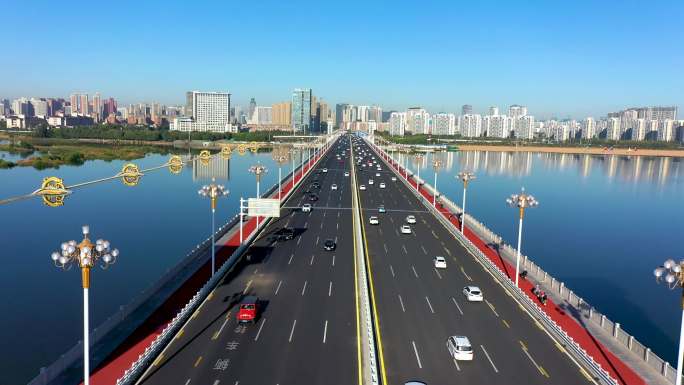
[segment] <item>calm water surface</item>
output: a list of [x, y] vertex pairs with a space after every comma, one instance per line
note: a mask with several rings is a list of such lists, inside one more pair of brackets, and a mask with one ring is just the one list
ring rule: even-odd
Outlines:
[[[684, 190], [682, 163], [679, 159], [523, 153], [471, 152], [437, 154], [446, 166], [439, 172], [438, 187], [457, 203], [462, 199], [462, 183], [453, 177], [461, 168], [476, 172], [478, 178], [469, 186], [468, 211], [513, 245], [517, 236], [517, 213], [503, 201], [523, 186], [541, 202], [539, 207], [529, 211], [524, 223], [523, 252], [637, 337], [664, 358], [674, 362], [679, 320], [679, 294], [655, 283], [651, 271], [667, 257], [682, 257], [681, 230], [684, 225], [684, 208], [681, 202]], [[258, 161], [270, 169], [262, 181], [263, 190], [277, 181], [278, 168], [268, 152], [241, 156], [234, 154], [230, 161], [216, 160], [208, 167], [187, 167], [177, 176], [164, 169], [147, 173], [136, 187], [129, 187], [116, 180], [75, 190], [62, 207], [50, 208], [35, 199], [0, 206], [0, 243], [4, 264], [0, 272], [3, 316], [0, 320], [0, 384], [23, 384], [81, 338], [82, 306], [80, 276], [77, 270], [64, 272], [54, 267], [48, 255], [63, 241], [80, 238], [80, 225], [90, 224], [93, 237], [104, 237], [121, 250], [120, 260], [107, 271], [93, 271], [91, 293], [91, 325], [96, 326], [174, 265], [200, 240], [210, 235], [209, 201], [198, 198], [196, 190], [213, 176], [230, 189], [230, 195], [218, 203], [217, 223], [225, 222], [237, 212], [238, 198], [255, 195], [255, 179], [246, 169]], [[43, 177], [55, 175], [72, 184], [116, 174], [126, 161], [91, 161], [81, 166], [39, 171], [27, 167], [0, 171], [0, 199], [35, 191]], [[150, 155], [135, 162], [143, 169], [164, 163], [168, 156]], [[420, 175], [432, 183], [431, 155], [424, 158]], [[289, 162], [283, 166], [283, 172], [291, 170]]]

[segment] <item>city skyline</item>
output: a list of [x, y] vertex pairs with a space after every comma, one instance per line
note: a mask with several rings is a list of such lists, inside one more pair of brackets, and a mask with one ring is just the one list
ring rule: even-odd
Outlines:
[[[158, 7], [151, 2], [111, 24], [98, 23], [97, 7], [75, 7], [71, 10], [49, 8], [49, 15], [18, 1], [6, 5], [8, 30], [25, 30], [22, 39], [9, 39], [5, 52], [20, 51], [27, 46], [38, 46], [46, 34], [68, 36], [69, 25], [76, 22], [97, 33], [83, 36], [83, 48], [51, 50], [54, 62], [77, 62], [82, 64], [60, 66], [57, 71], [46, 71], [28, 55], [6, 62], [2, 97], [12, 98], [31, 95], [67, 95], [78, 90], [98, 90], [127, 104], [145, 99], [171, 105], [183, 102], [179, 96], [189, 89], [230, 90], [237, 105], [246, 105], [252, 96], [267, 106], [287, 99], [288, 91], [302, 86], [318, 90], [332, 103], [380, 104], [386, 109], [402, 110], [418, 104], [432, 111], [456, 111], [464, 104], [473, 105], [475, 112], [483, 113], [488, 106], [518, 104], [534, 106], [538, 118], [598, 116], [633, 105], [674, 105], [684, 109], [684, 100], [676, 91], [684, 85], [680, 72], [682, 33], [673, 21], [684, 12], [682, 3], [662, 1], [646, 8], [635, 2], [615, 6], [585, 2], [566, 4], [468, 4], [437, 3], [422, 5], [420, 14], [385, 4], [364, 5], [365, 12], [355, 14], [357, 28], [350, 28], [331, 4], [313, 20], [308, 6], [290, 7], [275, 3], [251, 6], [215, 4], [195, 9], [176, 5]], [[192, 68], [186, 67], [191, 57], [168, 55], [169, 50], [147, 48], [162, 38], [170, 48], [192, 42], [199, 44], [192, 58]], [[148, 27], [143, 20], [152, 16], [175, 19], [179, 18], [203, 20], [181, 28], [171, 22]], [[292, 33], [300, 21], [309, 27], [307, 45], [281, 36]], [[115, 52], [117, 59], [90, 63], [88, 57], [104, 57]], [[227, 14], [231, 15], [231, 24], [217, 22]], [[99, 44], [102, 35], [112, 35], [107, 44]], [[639, 20], [637, 29], [624, 20]], [[637, 48], [648, 46], [649, 52]]]

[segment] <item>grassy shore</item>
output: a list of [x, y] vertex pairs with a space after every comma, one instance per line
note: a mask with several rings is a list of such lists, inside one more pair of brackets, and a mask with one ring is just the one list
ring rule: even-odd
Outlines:
[[635, 156], [649, 156], [672, 157], [684, 157], [684, 150], [670, 149], [650, 149], [628, 148], [613, 148], [591, 147], [574, 147], [528, 146], [496, 145], [466, 145], [458, 144], [459, 151], [489, 151], [512, 152], [535, 152], [554, 153], [577, 154], [612, 155]]

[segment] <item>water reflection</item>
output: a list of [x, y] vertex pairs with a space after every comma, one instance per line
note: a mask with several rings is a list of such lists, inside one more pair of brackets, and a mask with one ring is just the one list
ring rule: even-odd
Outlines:
[[208, 162], [203, 162], [195, 158], [191, 164], [192, 170], [192, 181], [209, 181], [213, 178], [217, 180], [227, 181], [230, 180], [230, 159], [225, 159], [218, 155], [211, 158]]

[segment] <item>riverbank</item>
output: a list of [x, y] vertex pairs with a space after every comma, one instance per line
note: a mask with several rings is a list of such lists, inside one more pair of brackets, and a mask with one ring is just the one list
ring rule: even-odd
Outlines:
[[665, 157], [684, 157], [684, 150], [666, 149], [649, 149], [627, 148], [613, 148], [587, 147], [557, 147], [535, 146], [490, 145], [458, 145], [458, 151], [485, 151], [508, 152], [530, 152], [553, 153], [576, 154], [605, 155], [636, 156]]

